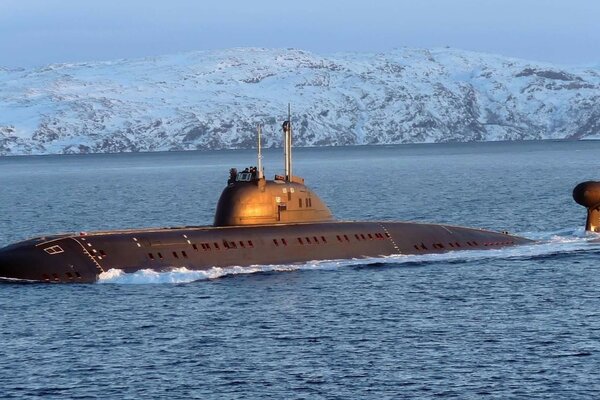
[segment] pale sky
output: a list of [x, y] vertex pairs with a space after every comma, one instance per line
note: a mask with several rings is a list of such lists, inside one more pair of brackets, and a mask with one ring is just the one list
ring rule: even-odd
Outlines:
[[450, 47], [569, 65], [600, 65], [600, 0], [298, 0], [293, 2], [281, 0], [194, 0], [0, 0], [0, 66], [27, 67], [50, 63], [131, 58], [189, 51], [239, 47], [298, 48], [325, 55], [345, 51], [378, 52], [401, 47]]

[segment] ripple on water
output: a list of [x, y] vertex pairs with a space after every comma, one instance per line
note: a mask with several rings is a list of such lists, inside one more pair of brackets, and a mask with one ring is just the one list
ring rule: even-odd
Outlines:
[[[595, 398], [600, 391], [600, 328], [598, 244], [581, 230], [586, 212], [571, 202], [570, 191], [576, 181], [599, 178], [580, 174], [596, 162], [600, 143], [552, 142], [344, 148], [340, 149], [298, 149], [296, 167], [341, 218], [361, 220], [367, 217], [428, 220], [517, 232], [541, 242], [507, 249], [254, 267], [214, 269], [202, 272], [177, 269], [160, 273], [145, 270], [131, 275], [115, 270], [104, 273], [99, 285], [0, 284], [0, 398], [197, 398], [208, 399], [273, 398], [483, 398]], [[254, 152], [148, 154], [110, 156], [13, 158], [1, 160], [0, 187], [10, 187], [12, 191], [0, 191], [0, 243], [4, 244], [42, 233], [147, 226], [172, 226], [209, 221], [234, 153], [242, 166], [254, 163]], [[266, 151], [266, 169], [274, 171], [280, 153]], [[351, 186], [353, 196], [339, 195]]]

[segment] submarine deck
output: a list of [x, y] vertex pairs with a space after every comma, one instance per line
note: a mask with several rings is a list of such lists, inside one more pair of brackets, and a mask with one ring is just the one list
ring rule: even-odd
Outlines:
[[[76, 238], [85, 237], [106, 236], [136, 234], [157, 233], [169, 233], [181, 231], [194, 231], [198, 232], [213, 231], [222, 231], [246, 229], [250, 230], [255, 229], [267, 228], [296, 227], [321, 225], [322, 226], [329, 226], [333, 225], [338, 226], [359, 224], [398, 225], [430, 226], [441, 227], [445, 229], [463, 230], [464, 229], [486, 233], [498, 234], [498, 232], [488, 230], [483, 228], [469, 227], [465, 227], [457, 225], [443, 224], [426, 222], [404, 221], [360, 221], [346, 220], [344, 221], [310, 222], [287, 223], [239, 226], [224, 226], [202, 225], [139, 228], [103, 230], [95, 231], [67, 232], [42, 236], [31, 237], [7, 247], [28, 242], [39, 246], [48, 243], [65, 238], [78, 237]], [[503, 231], [502, 235], [513, 236]], [[531, 241], [531, 240], [519, 237], [522, 240]]]

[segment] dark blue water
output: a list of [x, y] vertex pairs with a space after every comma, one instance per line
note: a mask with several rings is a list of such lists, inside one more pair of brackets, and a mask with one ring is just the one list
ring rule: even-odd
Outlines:
[[[125, 275], [114, 272], [92, 285], [0, 284], [0, 398], [176, 398], [180, 399], [323, 398], [597, 398], [600, 391], [600, 250], [583, 232], [585, 210], [571, 201], [571, 190], [578, 181], [600, 178], [598, 166], [599, 142], [533, 142], [397, 146], [295, 150], [295, 173], [303, 176], [341, 219], [390, 219], [432, 221], [509, 231], [542, 240], [541, 244], [512, 249], [455, 253], [443, 255], [308, 263], [304, 265], [257, 266], [245, 274], [241, 269]], [[208, 224], [230, 168], [257, 164], [251, 151], [0, 158], [0, 246], [42, 233], [147, 226]], [[280, 152], [266, 153], [268, 175], [280, 172]]]

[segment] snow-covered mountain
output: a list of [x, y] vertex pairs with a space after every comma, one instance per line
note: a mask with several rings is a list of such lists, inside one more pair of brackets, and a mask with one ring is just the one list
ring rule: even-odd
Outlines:
[[288, 102], [292, 103], [295, 131], [295, 144], [304, 146], [428, 142], [506, 140], [554, 138], [582, 138], [600, 136], [600, 68], [568, 68], [492, 55], [448, 49], [403, 49], [381, 54], [348, 53], [323, 56], [299, 50], [242, 48], [217, 51], [197, 52], [142, 59], [50, 65], [33, 69], [0, 69], [0, 154], [33, 154], [239, 148], [255, 146], [255, 124], [263, 124], [266, 146], [281, 146], [280, 122], [285, 118]]

